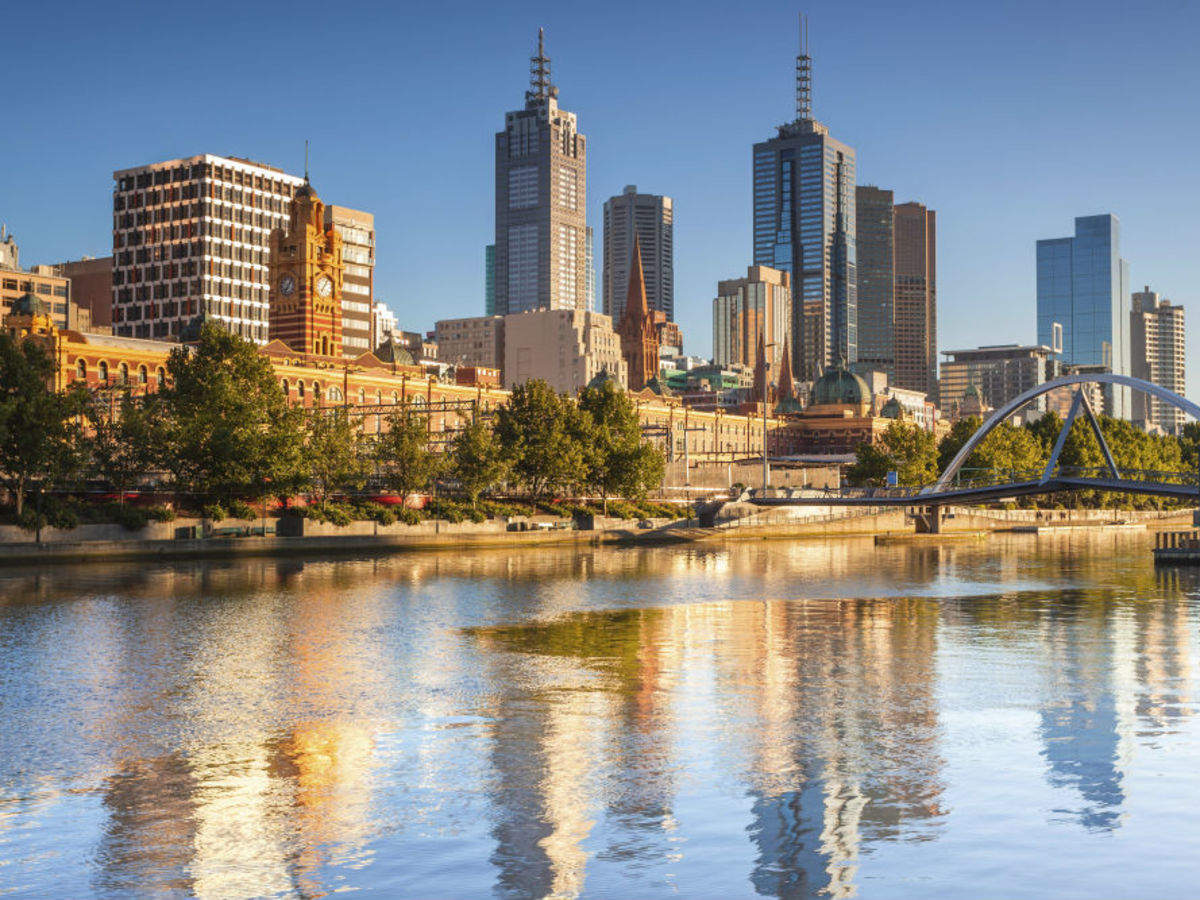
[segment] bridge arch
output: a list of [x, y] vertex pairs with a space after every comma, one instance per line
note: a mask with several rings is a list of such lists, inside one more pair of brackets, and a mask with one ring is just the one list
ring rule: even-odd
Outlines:
[[1023, 393], [992, 413], [961, 449], [935, 484], [921, 493], [933, 493], [945, 490], [974, 450], [995, 427], [1036, 398], [1058, 388], [1072, 385], [1100, 383], [1126, 386], [1158, 398], [1182, 410], [1200, 421], [1200, 406], [1158, 385], [1129, 376], [1111, 373], [1096, 373], [1064, 376], [1037, 386]]

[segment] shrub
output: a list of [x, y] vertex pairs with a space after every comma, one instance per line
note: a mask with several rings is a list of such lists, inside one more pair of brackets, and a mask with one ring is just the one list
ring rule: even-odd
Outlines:
[[228, 506], [228, 512], [232, 518], [243, 519], [252, 519], [257, 518], [257, 512], [253, 506], [246, 502], [241, 500], [232, 500]]
[[212, 504], [207, 504], [201, 507], [201, 516], [214, 522], [219, 522], [227, 517], [227, 512], [220, 504], [214, 503]]
[[398, 516], [400, 521], [407, 525], [415, 525], [419, 524], [421, 517], [417, 510], [405, 507], [399, 511]]
[[476, 508], [469, 509], [468, 515], [472, 522], [477, 523], [481, 523], [487, 520], [487, 516], [480, 510]]
[[139, 530], [145, 527], [150, 518], [149, 514], [145, 509], [125, 504], [110, 504], [109, 513], [113, 521], [131, 531]]
[[349, 510], [341, 506], [331, 504], [327, 510], [326, 515], [329, 522], [338, 527], [344, 527], [349, 525], [354, 519]]
[[176, 519], [176, 513], [172, 508], [164, 505], [158, 505], [145, 508], [145, 511], [149, 519], [158, 522], [170, 522]]

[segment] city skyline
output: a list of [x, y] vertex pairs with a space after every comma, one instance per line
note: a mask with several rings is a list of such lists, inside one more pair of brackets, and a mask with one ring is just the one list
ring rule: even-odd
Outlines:
[[[74, 105], [107, 89], [105, 75], [81, 86], [64, 76], [98, 60], [111, 19], [83, 12], [64, 27], [63, 44], [78, 57], [36, 96], [18, 91], [13, 110], [29, 128], [0, 140], [8, 164], [0, 176], [1, 216], [18, 238], [26, 265], [108, 253], [111, 171], [197, 153], [236, 153], [297, 173], [306, 135], [313, 138], [313, 173], [326, 197], [375, 212], [379, 231], [375, 294], [393, 306], [404, 328], [429, 329], [426, 297], [436, 283], [440, 316], [480, 314], [483, 274], [479, 248], [490, 241], [493, 170], [489, 145], [497, 118], [527, 82], [527, 60], [539, 25], [544, 25], [556, 76], [591, 143], [587, 222], [597, 228], [600, 204], [628, 182], [677, 198], [676, 307], [690, 350], [707, 354], [712, 284], [750, 263], [750, 175], [747, 148], [792, 115], [795, 10], [751, 6], [732, 15], [703, 5], [693, 22], [661, 13], [636, 35], [623, 35], [617, 58], [643, 58], [666, 42], [649, 79], [610, 70], [597, 79], [596, 61], [612, 53], [616, 28], [567, 11], [550, 18], [521, 6], [502, 17], [479, 6], [476, 23], [456, 30], [456, 46], [470, 62], [439, 80], [428, 76], [420, 43], [452, 29], [431, 17], [398, 39], [405, 45], [359, 66], [357, 72], [402, 89], [387, 106], [430, 126], [386, 148], [394, 127], [382, 116], [364, 119], [365, 100], [347, 99], [331, 86], [317, 87], [317, 98], [341, 98], [319, 128], [299, 113], [313, 98], [289, 95], [269, 109], [224, 104], [231, 86], [292, 57], [289, 36], [303, 32], [301, 21], [272, 22], [270, 46], [231, 37], [215, 53], [234, 62], [222, 77], [166, 76], [137, 95], [154, 107], [153, 97], [188, 85], [197, 89], [197, 112], [181, 122], [164, 107], [137, 127]], [[833, 6], [810, 5], [817, 117], [858, 151], [859, 182], [883, 184], [940, 212], [939, 346], [1034, 341], [1035, 243], [1077, 217], [1110, 211], [1122, 219], [1123, 255], [1131, 262], [1131, 285], [1152, 284], [1179, 303], [1191, 305], [1200, 275], [1190, 257], [1197, 233], [1181, 207], [1197, 177], [1182, 157], [1192, 123], [1175, 119], [1196, 77], [1174, 69], [1183, 58], [1186, 11], [1127, 22], [1114, 7], [1092, 7], [1069, 47], [1050, 45], [1045, 20], [1037, 30], [1008, 13], [976, 11], [921, 38], [928, 72], [877, 78], [900, 53], [886, 46], [918, 30], [879, 6], [867, 31]], [[685, 59], [688, 41], [704, 39], [729, 47], [751, 39], [733, 24], [774, 24], [749, 63], [711, 75]], [[1088, 45], [1118, 24], [1137, 67], [1116, 68]], [[1148, 132], [1167, 136], [1153, 172], [1134, 167], [1131, 136]], [[999, 122], [1010, 129], [1018, 112], [1037, 122], [1037, 138], [996, 140]], [[704, 124], [711, 139], [680, 150], [676, 132]], [[991, 70], [1005, 55], [992, 48], [1018, 33], [1017, 63]], [[424, 136], [452, 118], [459, 141], [443, 144]], [[1139, 104], [1121, 103], [1124, 128], [1111, 136], [1111, 106], [1136, 94]], [[937, 41], [984, 33], [990, 41], [967, 48]], [[1025, 196], [1010, 186], [1037, 164]], [[1057, 84], [1053, 103], [1038, 91], [1047, 79]], [[448, 182], [455, 186], [444, 205], [433, 201]], [[424, 168], [386, 162], [394, 152]], [[24, 139], [44, 126], [49, 143]], [[169, 28], [178, 14], [168, 13], [155, 28]], [[1074, 22], [1070, 8], [1047, 15]], [[153, 65], [155, 52], [133, 66]]]

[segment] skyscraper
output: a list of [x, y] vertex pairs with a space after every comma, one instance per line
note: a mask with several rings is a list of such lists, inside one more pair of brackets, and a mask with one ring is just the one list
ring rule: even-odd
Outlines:
[[917, 202], [907, 202], [894, 207], [894, 336], [895, 372], [893, 383], [903, 389], [924, 392], [932, 398], [937, 397], [936, 226], [936, 213]]
[[788, 351], [788, 332], [793, 320], [793, 295], [789, 273], [760, 266], [748, 267], [746, 278], [718, 281], [718, 295], [713, 302], [713, 341], [714, 359], [717, 365], [755, 367], [759, 362], [758, 347], [769, 346], [770, 361], [773, 368]]
[[894, 240], [894, 192], [873, 186], [857, 186], [856, 191], [856, 232], [859, 336], [858, 363], [887, 373], [891, 380], [895, 377], [894, 319], [895, 289]]
[[558, 89], [551, 82], [550, 60], [545, 53], [543, 32], [539, 29], [537, 54], [531, 58], [531, 88], [526, 92], [524, 109], [505, 113], [505, 129], [495, 135], [495, 314], [504, 315], [540, 308], [587, 309], [588, 282], [586, 260], [586, 138], [577, 131], [576, 115], [558, 108]]
[[495, 244], [490, 244], [485, 246], [485, 314], [490, 316], [495, 314], [496, 297], [495, 292]]
[[639, 193], [635, 185], [627, 185], [621, 194], [608, 199], [603, 206], [603, 312], [618, 322], [624, 313], [625, 297], [635, 242], [640, 248], [647, 300], [650, 309], [665, 313], [668, 321], [674, 321], [673, 238], [673, 202], [670, 197]]
[[207, 154], [114, 171], [112, 324], [115, 335], [177, 340], [186, 324], [199, 316], [257, 343], [267, 342], [269, 237], [273, 229], [287, 225], [293, 195], [305, 180], [272, 167], [242, 159]]
[[810, 380], [839, 359], [854, 363], [858, 357], [858, 328], [856, 258], [855, 150], [831, 136], [828, 128], [813, 119], [811, 99], [811, 58], [808, 53], [807, 26], [801, 19], [801, 48], [796, 67], [796, 119], [780, 127], [775, 138], [753, 145], [753, 262], [790, 273], [793, 281], [793, 361], [799, 379]]
[[[1118, 374], [1128, 375], [1131, 371], [1129, 265], [1120, 255], [1119, 220], [1110, 214], [1075, 218], [1075, 236], [1037, 241], [1037, 343], [1053, 346], [1053, 327], [1056, 322], [1062, 326], [1062, 362], [1071, 365], [1103, 366]], [[1124, 418], [1131, 416], [1130, 392], [1121, 386], [1106, 390], [1106, 412]]]
[[[1185, 391], [1185, 328], [1184, 307], [1173, 304], [1146, 286], [1143, 291], [1132, 294], [1131, 331], [1131, 370], [1133, 376], [1156, 384], [1182, 396]], [[1132, 393], [1132, 420], [1144, 427], [1154, 425], [1169, 433], [1177, 433], [1185, 421], [1185, 414], [1176, 407], [1139, 391]]]

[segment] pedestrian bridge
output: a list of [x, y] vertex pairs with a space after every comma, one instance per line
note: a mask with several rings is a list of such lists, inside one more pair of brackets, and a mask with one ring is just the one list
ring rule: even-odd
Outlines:
[[[750, 492], [749, 502], [762, 506], [790, 506], [813, 505], [932, 507], [995, 501], [1025, 496], [1071, 491], [1090, 490], [1143, 494], [1200, 501], [1200, 472], [1165, 472], [1118, 468], [1082, 386], [1093, 384], [1121, 385], [1157, 398], [1180, 409], [1195, 419], [1200, 419], [1200, 406], [1159, 386], [1130, 376], [1103, 373], [1065, 376], [1027, 391], [991, 414], [964, 445], [934, 484], [914, 487], [847, 487], [829, 491], [782, 489]], [[1076, 388], [1069, 411], [1046, 465], [1036, 472], [995, 471], [967, 479], [960, 478], [965, 462], [991, 431], [1039, 397], [1059, 388]], [[1070, 430], [1081, 412], [1095, 435], [1105, 460], [1105, 466], [1090, 468], [1062, 467], [1058, 461]]]

